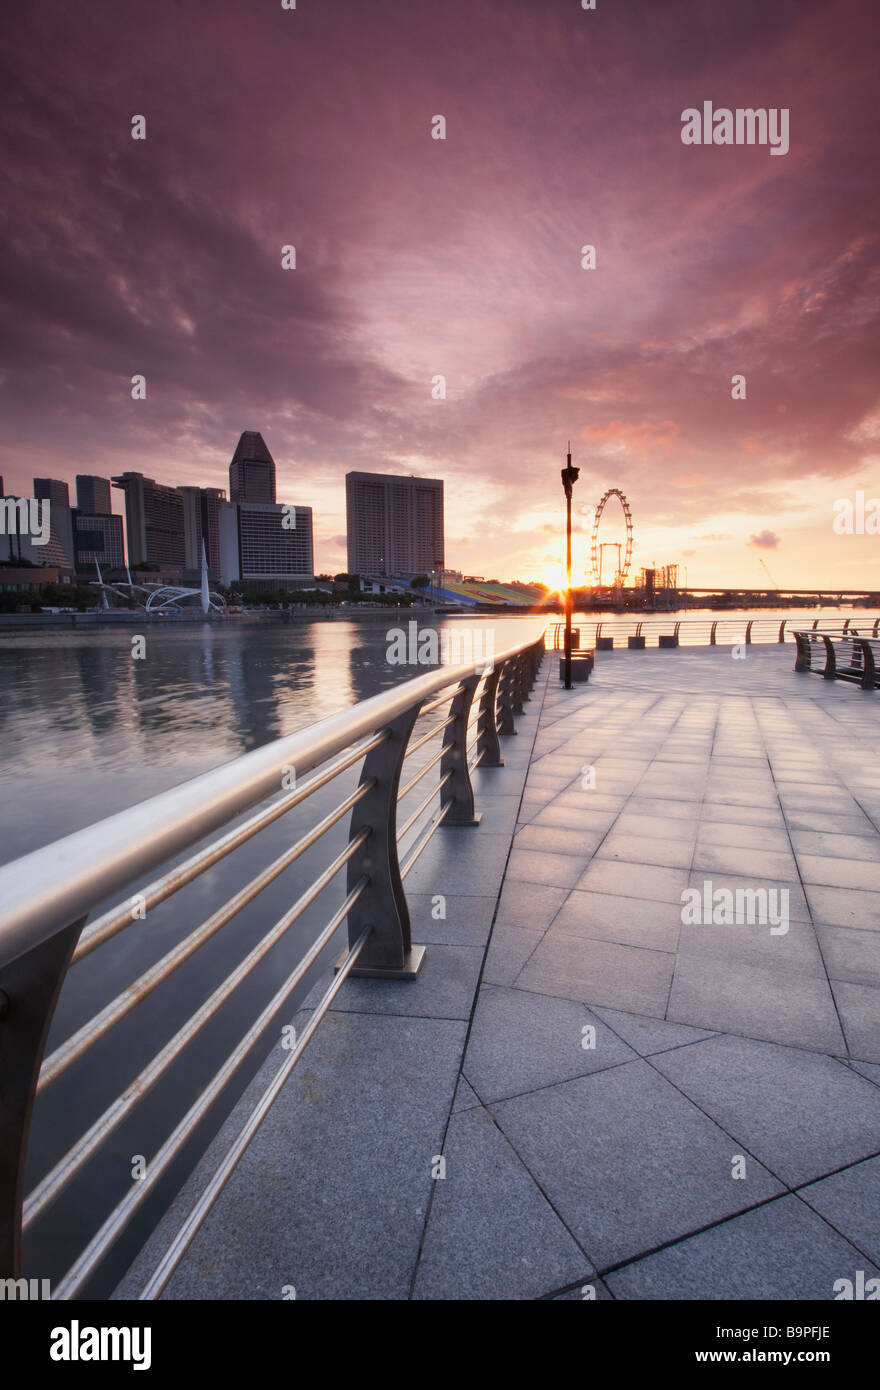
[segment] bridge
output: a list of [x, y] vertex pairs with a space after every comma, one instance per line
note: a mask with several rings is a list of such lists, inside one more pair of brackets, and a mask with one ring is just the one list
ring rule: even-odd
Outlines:
[[726, 595], [775, 599], [802, 598], [817, 600], [830, 599], [835, 602], [843, 602], [847, 600], [866, 600], [875, 604], [880, 603], [880, 590], [872, 590], [867, 588], [853, 589], [825, 588], [800, 589], [794, 588], [754, 588], [703, 586], [677, 586], [676, 592], [680, 594], [705, 595]]

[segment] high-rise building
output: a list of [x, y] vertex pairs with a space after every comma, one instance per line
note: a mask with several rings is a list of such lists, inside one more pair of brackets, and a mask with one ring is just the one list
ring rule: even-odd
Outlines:
[[184, 523], [184, 505], [180, 489], [159, 484], [137, 472], [126, 472], [112, 479], [113, 486], [123, 491], [125, 496], [127, 547], [130, 566], [157, 565], [164, 571], [178, 571], [182, 574], [185, 562]]
[[111, 513], [88, 513], [76, 507], [72, 513], [75, 568], [79, 574], [94, 576], [99, 566], [104, 575], [111, 569], [121, 569], [125, 565], [122, 516]]
[[39, 500], [49, 502], [51, 537], [58, 543], [68, 566], [72, 568], [74, 560], [73, 526], [69, 498], [68, 484], [62, 481], [48, 478], [33, 478], [34, 497]]
[[235, 581], [269, 583], [279, 587], [288, 582], [293, 587], [310, 583], [314, 577], [312, 508], [244, 502], [220, 503], [219, 522], [222, 584], [228, 585]]
[[247, 502], [276, 504], [276, 473], [274, 461], [260, 433], [256, 431], [245, 431], [241, 435], [229, 467], [230, 491], [230, 502]]
[[355, 574], [407, 578], [443, 569], [444, 563], [443, 480], [352, 471], [346, 477], [348, 571]]
[[183, 486], [179, 489], [183, 499], [184, 517], [185, 569], [195, 574], [201, 574], [202, 549], [204, 545], [210, 579], [217, 581], [221, 573], [219, 520], [221, 505], [226, 501], [226, 494], [224, 489]]
[[93, 475], [76, 475], [76, 485], [77, 507], [81, 512], [91, 515], [110, 515], [112, 511], [111, 498], [111, 485], [109, 479]]
[[68, 484], [61, 480], [46, 478], [33, 478], [34, 497], [41, 500], [48, 500], [58, 506], [69, 508], [69, 491]]
[[[57, 516], [53, 511], [51, 498], [41, 498], [36, 516], [37, 500], [4, 495], [0, 524], [0, 561], [13, 564], [23, 559], [35, 565], [57, 567], [62, 583], [72, 582], [74, 570], [73, 562], [63, 546], [57, 531]], [[44, 530], [42, 523], [44, 518], [43, 504], [49, 502], [49, 531]]]

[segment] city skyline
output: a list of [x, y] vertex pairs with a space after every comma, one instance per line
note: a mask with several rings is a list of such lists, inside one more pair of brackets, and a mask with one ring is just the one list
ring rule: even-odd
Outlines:
[[[637, 540], [632, 566], [679, 563], [693, 584], [760, 586], [766, 563], [780, 585], [872, 583], [878, 537], [834, 532], [835, 502], [879, 493], [880, 396], [875, 383], [878, 289], [871, 7], [865, 0], [723, 7], [637, 2], [585, 11], [569, 3], [386, 7], [372, 13], [340, 0], [331, 25], [317, 10], [255, 13], [221, 0], [203, 25], [181, 26], [179, 47], [162, 47], [150, 17], [97, 5], [87, 30], [57, 2], [9, 21], [9, 162], [19, 195], [6, 235], [7, 354], [3, 385], [9, 442], [0, 458], [8, 492], [23, 492], [31, 477], [136, 472], [190, 486], [225, 487], [229, 438], [258, 423], [277, 461], [278, 494], [307, 498], [316, 518], [315, 551], [323, 572], [346, 568], [344, 473], [355, 470], [445, 479], [447, 564], [460, 570], [558, 584], [562, 555], [560, 470], [568, 436], [580, 474], [575, 512], [617, 485], [631, 499]], [[681, 117], [708, 104], [717, 119], [752, 107], [785, 115], [785, 148], [684, 144]], [[589, 564], [584, 531], [575, 533], [574, 582]], [[248, 120], [217, 96], [232, 85], [242, 94]], [[131, 400], [131, 379], [144, 374], [147, 398]], [[144, 113], [146, 139], [132, 140], [132, 116]], [[737, 376], [748, 382], [744, 400], [731, 393]], [[39, 50], [41, 67], [15, 58]]]

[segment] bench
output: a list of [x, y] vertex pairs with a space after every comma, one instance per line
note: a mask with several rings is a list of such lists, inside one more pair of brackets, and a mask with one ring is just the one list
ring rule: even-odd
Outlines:
[[[862, 689], [874, 691], [880, 684], [880, 643], [877, 639], [862, 637], [850, 631], [845, 635], [828, 634], [811, 630], [794, 632], [797, 652], [794, 671], [820, 673], [827, 680], [839, 679], [858, 684]], [[818, 652], [825, 659], [821, 667], [814, 659], [814, 652]]]

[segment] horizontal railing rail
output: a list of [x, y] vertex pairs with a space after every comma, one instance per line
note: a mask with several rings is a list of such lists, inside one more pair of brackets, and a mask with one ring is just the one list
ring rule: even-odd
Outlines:
[[[40, 1220], [323, 892], [345, 873], [344, 896], [282, 983], [148, 1162], [146, 1176], [131, 1185], [55, 1287], [53, 1298], [80, 1296], [148, 1197], [169, 1171], [242, 1064], [345, 926], [349, 941], [329, 988], [141, 1296], [153, 1298], [161, 1292], [347, 976], [415, 979], [426, 949], [413, 944], [404, 880], [439, 828], [479, 824], [470, 774], [478, 767], [502, 767], [500, 736], [513, 733], [545, 652], [543, 637], [512, 647], [489, 662], [437, 668], [0, 868], [0, 1278], [20, 1277], [23, 1233]], [[263, 891], [347, 818], [346, 842], [249, 951], [24, 1197], [24, 1169], [34, 1100], [59, 1081]], [[346, 772], [360, 765], [358, 784], [271, 861], [44, 1058], [45, 1048], [59, 993], [69, 970]], [[126, 898], [88, 921], [95, 909], [137, 884], [137, 916]]]
[[[668, 635], [676, 638], [680, 645], [728, 645], [781, 643], [794, 639], [795, 629], [817, 631], [822, 620], [816, 618], [807, 630], [803, 619], [726, 617], [690, 619], [657, 612], [639, 616], [622, 614], [587, 622], [580, 618], [574, 628], [581, 646], [595, 647], [601, 637], [617, 639], [623, 642], [630, 637], [644, 637], [646, 645], [659, 645], [660, 637]], [[876, 639], [880, 633], [880, 618], [866, 615], [865, 619], [849, 617], [838, 626], [823, 622], [821, 631], [840, 636], [854, 635]], [[564, 624], [555, 620], [545, 629], [545, 640], [550, 649], [561, 650], [563, 645]]]

